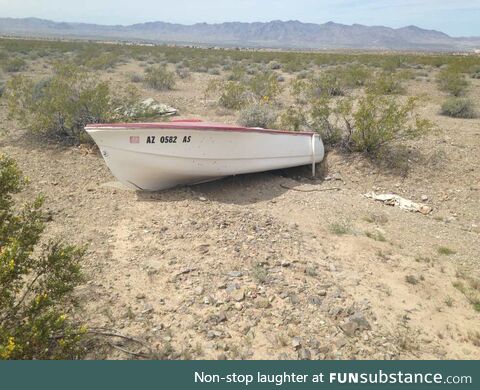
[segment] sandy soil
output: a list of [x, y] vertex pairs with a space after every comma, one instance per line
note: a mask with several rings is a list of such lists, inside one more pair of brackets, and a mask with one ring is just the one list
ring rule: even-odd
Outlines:
[[[146, 341], [156, 358], [203, 359], [480, 359], [480, 315], [454, 284], [469, 275], [478, 278], [480, 256], [480, 119], [464, 120], [441, 117], [437, 114], [443, 98], [432, 80], [409, 81], [408, 93], [422, 96], [421, 114], [435, 121], [439, 130], [410, 145], [408, 173], [400, 174], [358, 156], [344, 156], [336, 152], [329, 153], [319, 176], [312, 181], [306, 168], [234, 177], [206, 184], [147, 194], [115, 189], [114, 179], [97, 153], [84, 148], [41, 144], [30, 137], [16, 124], [7, 120], [3, 101], [0, 110], [0, 119], [4, 132], [0, 139], [0, 151], [14, 157], [31, 181], [27, 195], [40, 192], [46, 195], [46, 208], [52, 217], [47, 234], [89, 246], [83, 268], [89, 280], [76, 291], [81, 303], [78, 316], [92, 327], [104, 327]], [[195, 117], [234, 123], [237, 114], [217, 109], [202, 96], [210, 75], [194, 73], [191, 79], [178, 82], [176, 91], [161, 93], [143, 89], [143, 93], [178, 108], [182, 117]], [[371, 190], [381, 193], [393, 192], [412, 200], [425, 202], [434, 209], [430, 216], [406, 212], [361, 196]], [[114, 83], [124, 83], [129, 72], [142, 70], [133, 61], [103, 75]], [[104, 347], [91, 351], [89, 357], [123, 359], [134, 357], [115, 349]], [[125, 340], [116, 344], [127, 350], [151, 352]], [[475, 80], [470, 96], [477, 101], [480, 97], [479, 80]], [[440, 254], [439, 247], [449, 247], [454, 254]]]

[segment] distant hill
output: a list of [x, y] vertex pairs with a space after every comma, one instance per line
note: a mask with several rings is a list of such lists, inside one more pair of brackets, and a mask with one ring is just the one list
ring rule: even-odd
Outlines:
[[151, 22], [124, 26], [118, 25], [112, 26], [82, 23], [55, 22], [36, 18], [0, 18], [0, 34], [17, 36], [125, 40], [167, 43], [230, 46], [279, 48], [318, 49], [367, 49], [390, 50], [451, 51], [470, 51], [480, 48], [480, 37], [455, 38], [439, 31], [422, 29], [413, 25], [396, 29], [382, 26], [346, 25], [330, 22], [323, 24], [304, 23], [297, 21], [279, 21], [248, 23], [232, 22], [217, 24], [198, 23], [191, 25], [174, 24], [163, 22]]

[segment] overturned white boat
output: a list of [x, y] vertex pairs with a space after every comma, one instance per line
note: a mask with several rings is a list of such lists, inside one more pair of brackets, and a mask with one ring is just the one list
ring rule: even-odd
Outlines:
[[177, 120], [163, 123], [93, 124], [86, 126], [85, 130], [90, 134], [100, 149], [107, 165], [117, 179], [128, 187], [140, 190], [154, 191], [189, 184], [195, 184], [233, 175], [265, 171], [311, 164], [314, 171], [316, 163], [322, 161], [324, 154], [323, 144], [318, 134], [307, 132], [294, 132], [256, 128], [250, 128], [192, 120]]

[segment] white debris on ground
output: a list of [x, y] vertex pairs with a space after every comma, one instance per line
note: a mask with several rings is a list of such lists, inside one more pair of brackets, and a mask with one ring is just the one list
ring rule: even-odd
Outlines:
[[406, 199], [394, 194], [377, 194], [374, 192], [370, 192], [363, 195], [368, 198], [370, 198], [388, 205], [392, 206], [396, 206], [404, 210], [412, 212], [418, 212], [425, 215], [429, 214], [433, 209], [429, 206], [423, 203], [416, 203], [410, 200]]
[[148, 98], [128, 107], [117, 107], [116, 112], [130, 118], [154, 117], [161, 116], [171, 116], [177, 114], [177, 109], [176, 109], [165, 104], [159, 102], [152, 98]]

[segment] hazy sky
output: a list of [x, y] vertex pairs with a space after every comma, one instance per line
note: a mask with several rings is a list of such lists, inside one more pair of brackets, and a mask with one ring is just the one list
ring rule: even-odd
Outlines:
[[76, 0], [0, 0], [0, 17], [38, 17], [57, 21], [88, 22], [103, 24], [130, 24], [151, 21], [163, 21], [189, 24], [200, 22], [246, 21], [297, 20], [305, 22], [322, 23], [330, 21], [347, 24], [384, 25], [392, 27], [400, 27], [413, 24], [425, 28], [440, 30], [454, 36], [480, 36], [480, 0], [385, 0], [379, 1], [363, 0], [231, 0]]

